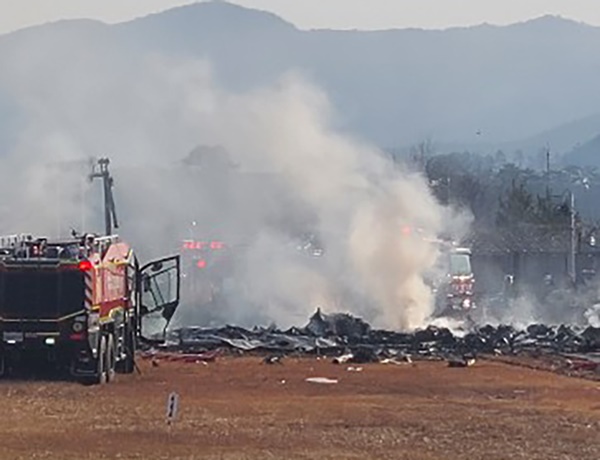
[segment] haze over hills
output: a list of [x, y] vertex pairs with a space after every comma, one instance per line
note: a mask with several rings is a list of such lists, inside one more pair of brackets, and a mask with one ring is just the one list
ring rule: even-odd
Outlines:
[[564, 160], [565, 163], [580, 166], [593, 166], [600, 169], [600, 134], [589, 141], [577, 146], [571, 151], [566, 154]]
[[[554, 165], [600, 165], [600, 154], [596, 160], [591, 152], [583, 156], [581, 148], [599, 135], [600, 131], [600, 113], [562, 124], [527, 138], [506, 142], [485, 142], [486, 132], [480, 132], [478, 137], [482, 140], [474, 142], [434, 143], [432, 149], [438, 153], [461, 152], [469, 152], [485, 154], [494, 154], [500, 150], [513, 159], [522, 158], [517, 162], [520, 166], [544, 169], [546, 164], [546, 152], [550, 151], [551, 161]], [[403, 152], [410, 151], [406, 147]]]
[[[124, 67], [135, 74], [137, 63], [149, 56], [162, 55], [180, 59], [196, 58], [210, 61], [216, 80], [226, 88], [238, 91], [258, 88], [276, 81], [287, 72], [294, 71], [315, 82], [333, 101], [339, 128], [383, 147], [407, 146], [428, 138], [444, 145], [482, 145], [492, 148], [523, 149], [526, 153], [535, 152], [549, 143], [557, 153], [564, 153], [600, 134], [600, 93], [596, 89], [600, 66], [600, 28], [554, 17], [546, 17], [505, 27], [486, 25], [437, 31], [411, 29], [363, 32], [323, 30], [301, 31], [273, 14], [219, 2], [209, 2], [182, 7], [129, 22], [111, 26], [89, 20], [67, 21], [31, 28], [0, 37], [0, 144], [10, 144], [12, 131], [18, 125], [23, 95], [16, 96], [15, 84], [25, 90], [28, 83], [21, 78], [22, 72], [31, 73], [31, 79], [45, 78], [44, 96], [51, 96], [55, 88], [64, 98], [63, 75], [81, 74], [81, 87], [72, 91], [103, 91], [101, 82], [86, 88], [86, 73], [117, 80]], [[28, 103], [35, 103], [35, 94], [31, 94]], [[142, 84], [144, 75], [136, 76]]]

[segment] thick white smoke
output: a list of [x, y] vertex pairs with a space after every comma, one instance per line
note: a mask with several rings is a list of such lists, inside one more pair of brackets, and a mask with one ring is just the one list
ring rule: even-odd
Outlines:
[[[4, 57], [1, 85], [15, 96], [21, 122], [12, 151], [2, 159], [1, 182], [2, 203], [1, 232], [66, 233], [72, 227], [93, 226], [101, 232], [100, 190], [82, 181], [88, 156], [110, 156], [116, 181], [117, 206], [122, 226], [120, 231], [146, 257], [178, 250], [182, 238], [223, 238], [237, 252], [235, 265], [220, 292], [225, 301], [212, 307], [200, 305], [198, 299], [188, 299], [179, 321], [203, 322], [208, 316], [230, 323], [253, 324], [272, 321], [281, 326], [303, 323], [316, 307], [355, 312], [381, 327], [407, 329], [422, 326], [432, 311], [432, 298], [423, 276], [436, 264], [437, 248], [425, 238], [459, 228], [462, 221], [434, 200], [422, 176], [405, 171], [376, 149], [333, 129], [334, 114], [325, 94], [297, 74], [283, 75], [274, 85], [242, 93], [228, 92], [213, 79], [209, 63], [135, 54], [126, 50], [92, 59], [89, 51], [69, 42], [70, 53], [54, 60], [45, 58], [58, 43], [24, 43], [21, 58]], [[216, 151], [226, 152], [226, 166], [183, 167], [180, 160], [197, 145], [216, 146]], [[323, 257], [309, 257], [297, 250], [299, 234], [316, 234], [325, 250]], [[219, 304], [220, 311], [207, 311]]]

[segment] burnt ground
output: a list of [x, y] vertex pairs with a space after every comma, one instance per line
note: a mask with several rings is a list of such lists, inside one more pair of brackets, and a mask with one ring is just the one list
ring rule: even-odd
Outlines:
[[[450, 368], [440, 362], [350, 365], [363, 368], [359, 372], [315, 358], [287, 358], [282, 365], [264, 365], [259, 357], [223, 357], [209, 364], [160, 361], [157, 367], [140, 359], [141, 375], [118, 376], [116, 383], [101, 387], [88, 387], [68, 382], [4, 380], [0, 385], [0, 458], [15, 459], [45, 458], [60, 459], [188, 459], [195, 458], [228, 459], [366, 459], [600, 459], [600, 382], [564, 376], [546, 371], [483, 360], [468, 368]], [[180, 414], [171, 429], [165, 423], [166, 399], [171, 390], [180, 394]], [[308, 383], [306, 377], [338, 378], [337, 384]]]

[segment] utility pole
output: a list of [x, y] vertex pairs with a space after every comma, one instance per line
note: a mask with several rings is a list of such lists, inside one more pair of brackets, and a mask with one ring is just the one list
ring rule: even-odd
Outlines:
[[549, 201], [550, 197], [550, 147], [546, 147], [546, 197]]
[[[569, 211], [569, 238], [568, 251], [566, 261], [567, 276], [572, 284], [572, 286], [575, 286], [577, 279], [577, 269], [576, 265], [577, 255], [577, 235], [576, 220], [575, 197], [574, 193], [570, 189], [566, 189], [562, 195], [553, 195], [553, 197], [559, 197], [562, 201], [568, 193], [569, 205], [568, 203]], [[564, 229], [564, 226], [560, 227]]]
[[[104, 201], [105, 227], [105, 232], [106, 236], [110, 236], [112, 233], [112, 228], [118, 228], [118, 224], [112, 189], [114, 181], [108, 170], [108, 166], [111, 161], [107, 158], [100, 158], [97, 163], [92, 169], [92, 172], [89, 176], [90, 181], [96, 178], [101, 178], [103, 183]], [[95, 166], [99, 166], [97, 170]]]
[[577, 280], [576, 261], [577, 242], [576, 231], [575, 197], [573, 192], [569, 190], [570, 200], [569, 208], [570, 210], [570, 243], [568, 263], [568, 274], [574, 287]]

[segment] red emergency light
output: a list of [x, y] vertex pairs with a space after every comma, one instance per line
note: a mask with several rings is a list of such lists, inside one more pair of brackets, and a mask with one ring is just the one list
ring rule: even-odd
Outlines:
[[453, 276], [451, 280], [451, 287], [454, 292], [458, 294], [463, 294], [472, 293], [474, 285], [474, 279], [469, 276]]
[[222, 241], [209, 241], [211, 242], [203, 241], [199, 241], [185, 240], [182, 245], [183, 250], [205, 250], [203, 249], [218, 250], [223, 249], [225, 245]]
[[80, 271], [88, 271], [92, 270], [93, 266], [93, 264], [88, 260], [82, 260], [81, 262], [80, 260], [78, 267]]

